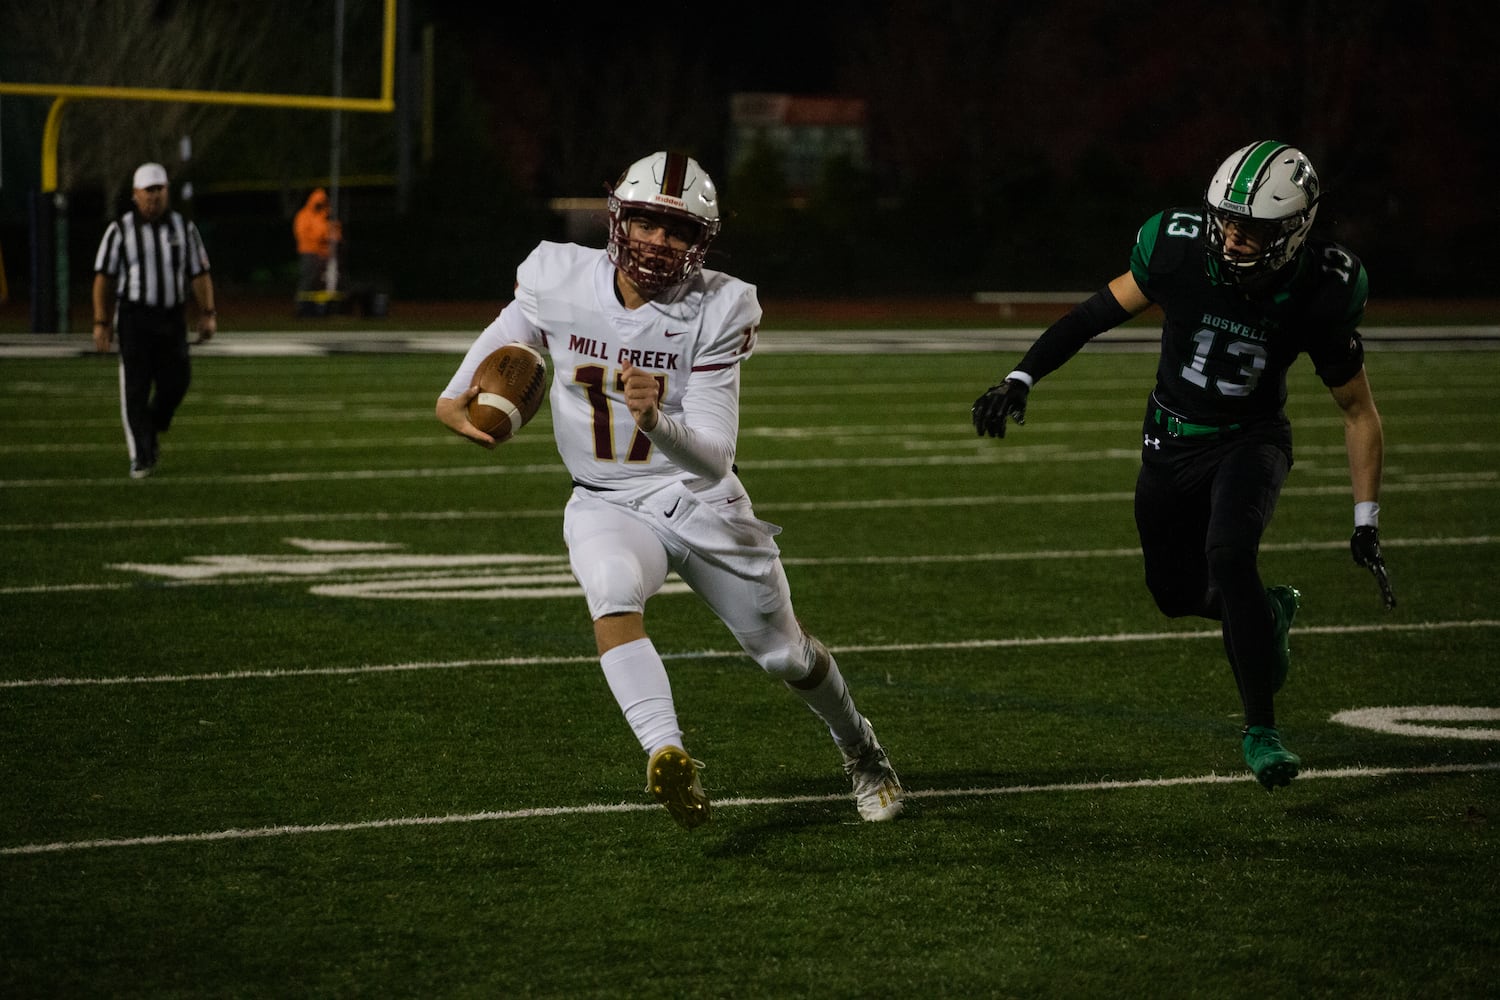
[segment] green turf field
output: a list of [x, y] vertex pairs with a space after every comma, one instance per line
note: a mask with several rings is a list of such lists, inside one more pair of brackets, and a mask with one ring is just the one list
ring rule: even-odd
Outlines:
[[431, 412], [456, 356], [203, 357], [154, 479], [127, 479], [113, 358], [0, 359], [0, 997], [967, 997], [1480, 997], [1500, 983], [1500, 658], [1498, 352], [1371, 350], [1368, 368], [1387, 429], [1384, 547], [1400, 606], [1383, 611], [1373, 579], [1348, 557], [1351, 507], [1338, 411], [1303, 359], [1291, 380], [1298, 456], [1262, 555], [1264, 578], [1303, 591], [1279, 722], [1307, 769], [1289, 788], [1266, 794], [1239, 761], [1239, 704], [1213, 623], [1160, 618], [1141, 582], [1130, 503], [1153, 354], [1086, 352], [1032, 393], [1028, 424], [1003, 442], [976, 439], [967, 421], [972, 398], [1016, 359], [1010, 354], [759, 355], [746, 366], [739, 467], [763, 518], [776, 521], [800, 616], [831, 647], [913, 796], [895, 824], [860, 824], [833, 745], [800, 703], [748, 662], [696, 598], [671, 592], [653, 599], [647, 621], [672, 673], [678, 708], [716, 807], [711, 825], [687, 835], [642, 794], [644, 760], [597, 670], [584, 605], [569, 579], [559, 527], [567, 485], [544, 414], [515, 441], [490, 454], [446, 434]]

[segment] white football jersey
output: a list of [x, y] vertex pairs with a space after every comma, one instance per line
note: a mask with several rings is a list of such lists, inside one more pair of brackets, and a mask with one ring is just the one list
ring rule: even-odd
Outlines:
[[543, 241], [518, 268], [515, 299], [476, 340], [443, 395], [453, 397], [466, 390], [481, 359], [507, 342], [522, 342], [535, 346], [550, 358], [552, 383], [550, 397], [556, 446], [573, 479], [581, 484], [638, 495], [681, 480], [703, 487], [703, 475], [683, 467], [637, 429], [622, 395], [621, 374], [627, 362], [658, 375], [663, 419], [694, 438], [692, 446], [732, 458], [738, 430], [738, 364], [751, 355], [762, 314], [753, 285], [708, 268], [660, 298], [631, 311], [619, 303], [614, 286], [615, 269], [602, 249]]

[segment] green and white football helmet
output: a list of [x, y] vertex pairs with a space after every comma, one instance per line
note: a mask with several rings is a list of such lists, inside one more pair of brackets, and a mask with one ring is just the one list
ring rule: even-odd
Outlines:
[[[1236, 285], [1276, 272], [1294, 259], [1312, 227], [1320, 191], [1317, 175], [1309, 159], [1301, 151], [1280, 141], [1266, 140], [1247, 145], [1226, 158], [1214, 174], [1205, 194], [1207, 251], [1209, 271], [1216, 278]], [[1261, 246], [1253, 255], [1231, 253], [1226, 245], [1225, 224], [1232, 223]]]

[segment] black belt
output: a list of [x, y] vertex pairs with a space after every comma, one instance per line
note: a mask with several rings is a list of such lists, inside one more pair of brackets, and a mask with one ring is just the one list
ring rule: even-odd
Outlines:
[[121, 312], [151, 318], [167, 320], [184, 314], [184, 304], [180, 303], [170, 306], [161, 306], [148, 304], [130, 300], [119, 300], [118, 307]]

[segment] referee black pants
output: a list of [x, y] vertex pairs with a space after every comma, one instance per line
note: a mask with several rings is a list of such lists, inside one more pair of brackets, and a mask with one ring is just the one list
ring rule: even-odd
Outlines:
[[181, 310], [132, 309], [122, 306], [119, 314], [118, 333], [121, 367], [121, 400], [128, 447], [132, 464], [155, 465], [158, 434], [167, 430], [189, 387], [191, 376], [190, 358], [184, 317]]

